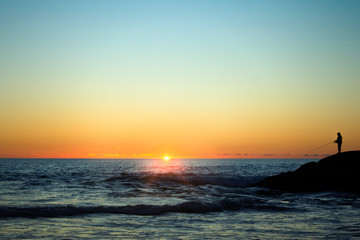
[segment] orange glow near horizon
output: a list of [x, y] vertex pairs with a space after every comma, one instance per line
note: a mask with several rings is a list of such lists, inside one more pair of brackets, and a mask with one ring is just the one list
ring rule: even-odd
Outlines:
[[[131, 119], [118, 119], [119, 121], [93, 117], [86, 121], [86, 117], [78, 123], [67, 123], [49, 124], [44, 121], [34, 122], [30, 125], [24, 121], [16, 124], [17, 128], [13, 128], [13, 123], [1, 120], [3, 128], [0, 137], [0, 158], [129, 158], [164, 159], [163, 153], [171, 153], [172, 158], [304, 158], [320, 158], [326, 154], [333, 154], [337, 152], [336, 144], [331, 144], [308, 155], [304, 155], [310, 150], [323, 145], [328, 142], [336, 139], [336, 134], [339, 130], [335, 128], [335, 124], [327, 126], [323, 124], [323, 129], [317, 129], [320, 121], [304, 131], [298, 131], [293, 125], [301, 125], [300, 121], [289, 125], [290, 120], [281, 125], [269, 117], [263, 122], [257, 119], [265, 119], [265, 115], [258, 114], [255, 119], [238, 119], [238, 121], [227, 119], [211, 120], [207, 121], [207, 117], [186, 121], [185, 116], [179, 116], [179, 119], [184, 118], [182, 122], [174, 120], [163, 121], [160, 117], [141, 122], [136, 121], [130, 125]], [[360, 149], [356, 145], [360, 137], [355, 132], [351, 132], [353, 127], [349, 126], [340, 131], [344, 138], [343, 151]], [[77, 119], [76, 112], [73, 119]]]
[[[185, 103], [173, 109], [162, 98], [162, 102], [154, 101], [152, 112], [142, 112], [142, 106], [122, 112], [115, 111], [101, 107], [95, 107], [90, 110], [85, 108], [70, 106], [64, 109], [47, 109], [25, 112], [17, 106], [13, 107], [12, 111], [8, 111], [5, 118], [0, 118], [2, 129], [0, 136], [0, 158], [135, 158], [162, 159], [165, 153], [169, 153], [174, 158], [288, 158], [309, 157], [319, 158], [326, 154], [333, 154], [337, 152], [336, 146], [331, 144], [312, 153], [308, 157], [303, 154], [336, 138], [336, 134], [339, 130], [344, 137], [343, 146], [343, 151], [359, 149], [360, 135], [358, 126], [345, 119], [355, 119], [349, 117], [340, 118], [333, 122], [322, 121], [326, 118], [331, 118], [331, 114], [319, 113], [314, 110], [311, 117], [304, 118], [303, 113], [298, 111], [288, 115], [285, 109], [272, 112], [265, 107], [257, 111], [248, 107], [244, 116], [234, 108], [227, 109], [222, 106], [196, 106]], [[254, 102], [252, 107], [256, 107], [259, 103]], [[356, 117], [360, 118], [360, 114], [356, 112]], [[168, 113], [164, 118], [163, 111]], [[340, 130], [337, 126], [343, 126]]]

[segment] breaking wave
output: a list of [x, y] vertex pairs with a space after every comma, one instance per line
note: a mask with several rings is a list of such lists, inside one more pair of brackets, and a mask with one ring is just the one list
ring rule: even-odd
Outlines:
[[168, 184], [191, 185], [193, 186], [210, 185], [228, 187], [237, 187], [242, 188], [247, 187], [265, 178], [261, 176], [228, 176], [206, 175], [184, 174], [157, 174], [145, 175], [135, 174], [123, 173], [118, 176], [114, 176], [109, 178], [104, 181], [107, 182], [133, 182], [139, 182], [143, 184], [153, 184], [151, 183]]
[[24, 217], [28, 218], [49, 217], [59, 217], [92, 214], [116, 214], [139, 215], [159, 215], [169, 213], [206, 213], [228, 211], [237, 211], [243, 209], [255, 209], [273, 211], [289, 210], [288, 207], [279, 206], [279, 204], [270, 204], [258, 199], [245, 198], [243, 199], [224, 199], [217, 202], [211, 202], [189, 201], [174, 205], [148, 205], [144, 204], [121, 206], [76, 206], [72, 205], [62, 206], [45, 206], [23, 207], [18, 207], [0, 206], [0, 217], [3, 218]]

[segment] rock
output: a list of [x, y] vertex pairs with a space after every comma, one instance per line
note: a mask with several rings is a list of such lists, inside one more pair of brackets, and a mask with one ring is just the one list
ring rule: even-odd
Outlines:
[[262, 187], [284, 191], [291, 192], [306, 192], [329, 191], [343, 191], [360, 193], [360, 151], [350, 151], [327, 157], [317, 162], [310, 162], [303, 165], [295, 171], [282, 173], [274, 176], [268, 177], [253, 186]]

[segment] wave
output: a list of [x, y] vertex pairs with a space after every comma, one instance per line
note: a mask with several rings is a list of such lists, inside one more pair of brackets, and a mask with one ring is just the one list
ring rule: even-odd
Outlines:
[[229, 176], [207, 175], [181, 174], [152, 174], [148, 175], [146, 174], [142, 175], [138, 174], [133, 174], [123, 173], [118, 176], [111, 177], [105, 180], [105, 182], [114, 182], [119, 181], [125, 183], [129, 183], [140, 182], [144, 184], [169, 184], [190, 185], [194, 186], [205, 185], [211, 185], [229, 187], [238, 187], [242, 188], [247, 187], [254, 183], [258, 182], [266, 177], [260, 176]]
[[168, 213], [196, 213], [200, 214], [204, 213], [228, 211], [235, 211], [243, 209], [250, 209], [274, 211], [289, 210], [290, 208], [267, 203], [259, 199], [243, 198], [245, 199], [225, 199], [215, 202], [189, 201], [174, 205], [150, 205], [142, 204], [138, 205], [116, 206], [76, 206], [72, 205], [64, 206], [38, 206], [30, 207], [0, 206], [0, 218], [6, 218], [23, 217], [27, 218], [50, 217], [60, 217], [81, 215], [94, 214], [116, 214], [139, 215], [160, 215]]

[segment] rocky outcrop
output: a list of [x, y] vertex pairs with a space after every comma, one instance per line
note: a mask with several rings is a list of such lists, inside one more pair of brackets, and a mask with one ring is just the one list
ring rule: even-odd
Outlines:
[[350, 151], [327, 157], [317, 162], [310, 162], [303, 165], [295, 171], [282, 173], [277, 175], [266, 178], [253, 186], [262, 187], [290, 192], [304, 192], [329, 191], [338, 191], [355, 192], [360, 193], [360, 151]]

